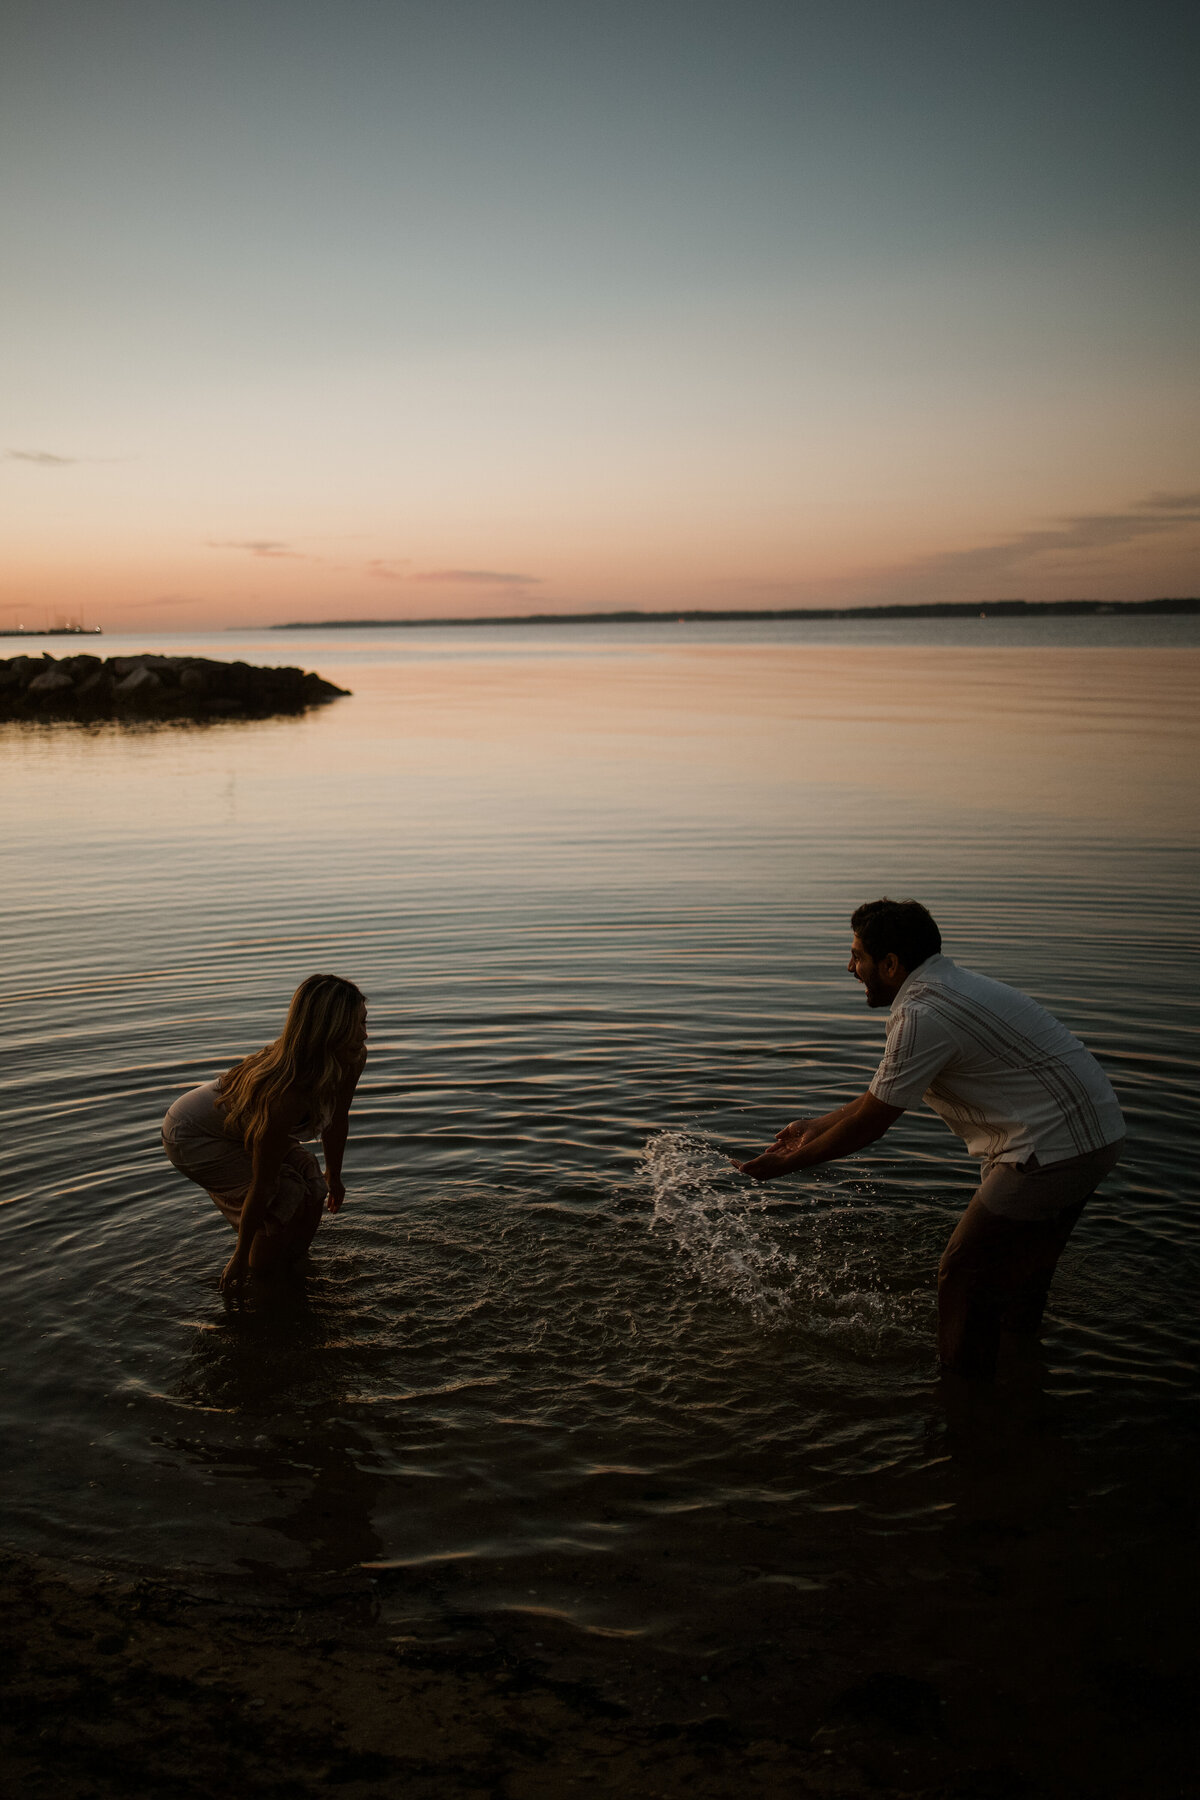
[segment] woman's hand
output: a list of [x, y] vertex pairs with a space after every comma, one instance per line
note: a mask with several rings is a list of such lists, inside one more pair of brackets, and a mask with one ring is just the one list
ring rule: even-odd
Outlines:
[[242, 1290], [248, 1265], [248, 1257], [244, 1256], [240, 1250], [235, 1249], [219, 1280], [219, 1291], [239, 1295]]
[[327, 1190], [326, 1208], [329, 1213], [334, 1214], [339, 1211], [346, 1197], [346, 1191], [345, 1186], [340, 1176], [331, 1175], [327, 1170], [326, 1175]]

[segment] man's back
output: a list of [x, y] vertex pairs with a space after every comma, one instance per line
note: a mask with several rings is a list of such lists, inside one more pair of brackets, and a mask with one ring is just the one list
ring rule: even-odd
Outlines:
[[941, 953], [927, 958], [905, 980], [891, 1005], [886, 1051], [870, 1091], [887, 1104], [908, 1108], [923, 1097], [975, 1155], [998, 1161], [1052, 1163], [1099, 1149], [1123, 1136], [1124, 1122], [1111, 1086], [1095, 1058], [1060, 1021], [1021, 991], [955, 964]]

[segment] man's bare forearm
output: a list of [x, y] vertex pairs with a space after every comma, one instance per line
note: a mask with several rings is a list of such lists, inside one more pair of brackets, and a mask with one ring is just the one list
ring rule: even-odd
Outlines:
[[807, 1141], [811, 1141], [855, 1113], [861, 1102], [862, 1095], [855, 1098], [820, 1118], [806, 1122], [803, 1138]]
[[881, 1137], [903, 1110], [879, 1101], [869, 1090], [845, 1106], [817, 1121], [799, 1122], [781, 1132], [767, 1151], [745, 1162], [733, 1157], [738, 1168], [755, 1179], [765, 1180], [800, 1169], [812, 1167], [853, 1154]]
[[883, 1106], [867, 1093], [817, 1123], [822, 1128], [810, 1135], [806, 1133], [803, 1141], [789, 1157], [792, 1168], [812, 1167], [850, 1155], [868, 1146], [882, 1137], [893, 1121], [886, 1115], [894, 1110]]

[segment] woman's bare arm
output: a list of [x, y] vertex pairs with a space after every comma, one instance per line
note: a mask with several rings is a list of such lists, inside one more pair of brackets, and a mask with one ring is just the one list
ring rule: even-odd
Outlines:
[[235, 1249], [221, 1276], [219, 1287], [221, 1291], [238, 1291], [242, 1286], [248, 1269], [253, 1242], [262, 1222], [268, 1203], [276, 1189], [284, 1158], [291, 1145], [290, 1128], [296, 1121], [275, 1118], [254, 1145], [252, 1151], [252, 1178], [241, 1212]]
[[345, 1199], [345, 1187], [341, 1177], [343, 1156], [349, 1133], [349, 1111], [366, 1059], [364, 1055], [344, 1087], [338, 1093], [330, 1121], [321, 1134], [328, 1194], [326, 1204], [329, 1213], [337, 1213]]

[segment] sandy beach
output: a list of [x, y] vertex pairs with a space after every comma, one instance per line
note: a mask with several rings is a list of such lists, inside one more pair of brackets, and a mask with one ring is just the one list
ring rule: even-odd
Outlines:
[[1149, 1545], [1124, 1556], [1111, 1530], [1081, 1515], [1048, 1546], [1044, 1534], [996, 1516], [959, 1528], [944, 1552], [958, 1566], [916, 1606], [911, 1583], [828, 1586], [820, 1594], [790, 1596], [702, 1666], [630, 1640], [588, 1640], [546, 1621], [449, 1618], [440, 1639], [414, 1640], [387, 1625], [392, 1573], [303, 1588], [270, 1609], [240, 1604], [233, 1594], [58, 1568], [10, 1555], [0, 1571], [6, 1615], [2, 1755], [9, 1791], [26, 1796], [307, 1795], [332, 1787], [355, 1800], [395, 1795], [543, 1800], [575, 1791], [650, 1796], [912, 1795], [937, 1800], [1048, 1800], [1105, 1796], [1162, 1800], [1196, 1794], [1188, 1585]]

